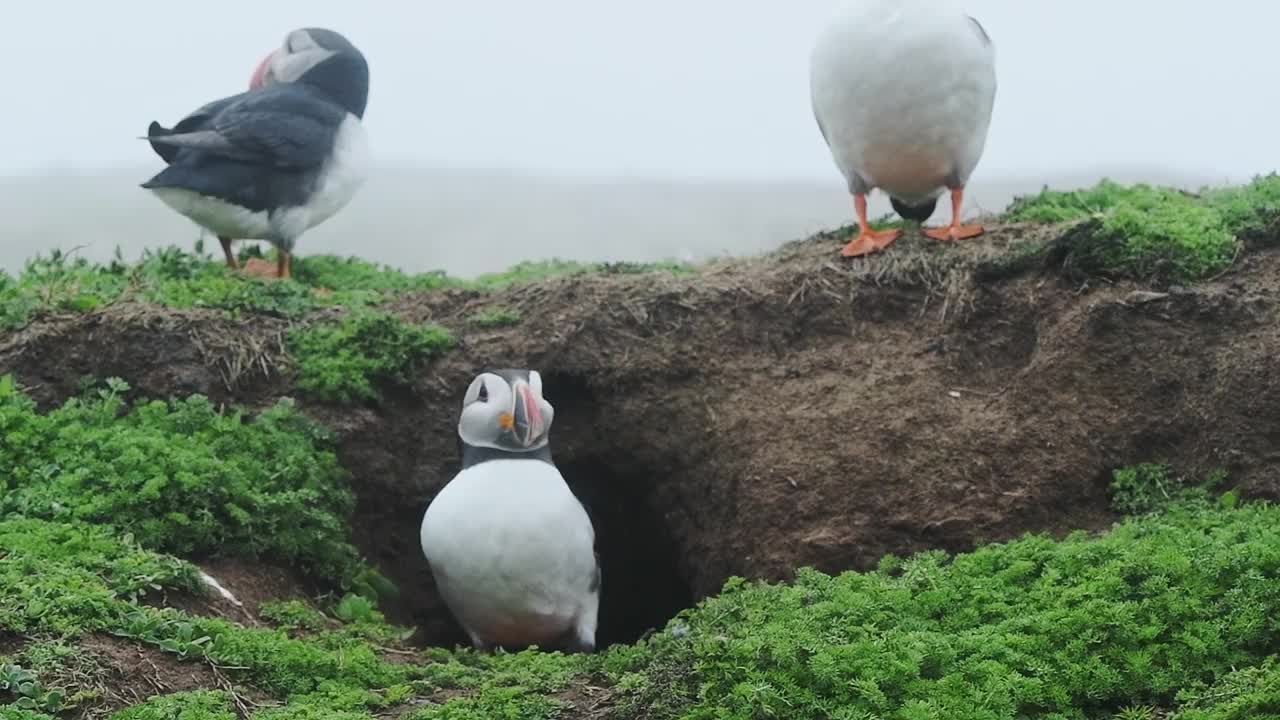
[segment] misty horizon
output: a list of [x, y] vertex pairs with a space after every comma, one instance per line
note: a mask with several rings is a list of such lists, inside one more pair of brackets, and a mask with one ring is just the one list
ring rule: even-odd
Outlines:
[[[372, 75], [366, 125], [376, 168], [348, 208], [300, 238], [298, 253], [356, 255], [413, 271], [440, 269], [463, 276], [504, 269], [522, 260], [558, 257], [574, 260], [649, 260], [755, 254], [853, 220], [852, 205], [812, 115], [808, 75], [811, 44], [839, 0], [762, 4], [709, 0], [694, 5], [667, 0], [624, 6], [565, 0], [532, 4], [419, 4], [389, 12], [340, 0], [283, 0], [268, 5], [227, 0], [201, 17], [199, 33], [177, 32], [144, 3], [79, 6], [71, 23], [63, 6], [47, 3], [23, 7], [22, 29], [0, 46], [0, 60], [17, 71], [6, 80], [15, 105], [0, 141], [0, 267], [13, 273], [33, 254], [76, 247], [89, 259], [107, 260], [118, 246], [130, 260], [150, 246], [192, 247], [202, 232], [137, 186], [162, 166], [142, 136], [153, 119], [167, 126], [208, 101], [243, 91], [256, 64], [294, 28], [316, 24], [341, 31], [366, 54]], [[1164, 3], [1157, 14], [1141, 5], [1088, 0], [1027, 9], [1006, 0], [963, 0], [995, 42], [998, 89], [986, 148], [966, 195], [966, 214], [997, 211], [1017, 194], [1092, 184], [1102, 177], [1194, 187], [1246, 181], [1278, 166], [1269, 139], [1277, 100], [1242, 69], [1258, 67], [1280, 9], [1241, 0], [1213, 4]], [[1209, 37], [1231, 37], [1208, 52], [1186, 52]], [[873, 216], [890, 210], [882, 193], [870, 200]], [[944, 198], [932, 219], [936, 223], [950, 210]]]
[[[428, 167], [381, 164], [346, 210], [305, 235], [296, 249], [299, 255], [328, 254], [359, 257], [412, 272], [439, 270], [463, 277], [504, 270], [521, 261], [555, 258], [580, 261], [696, 261], [769, 252], [784, 243], [854, 222], [851, 203], [839, 176], [827, 182], [778, 182], [575, 177], [506, 169]], [[137, 167], [36, 173], [0, 179], [0, 211], [6, 219], [0, 242], [0, 270], [17, 273], [29, 258], [58, 248], [98, 262], [109, 260], [119, 248], [126, 260], [136, 260], [145, 249], [174, 245], [189, 250], [203, 237], [205, 251], [216, 251], [216, 240], [193, 223], [169, 210], [137, 184], [155, 170], [141, 163]], [[970, 184], [968, 213], [996, 213], [1016, 196], [1035, 193], [1043, 187], [1070, 189], [1090, 185], [1105, 177], [1122, 182], [1147, 182], [1193, 189], [1243, 180], [1156, 168], [1115, 168], [1093, 173], [1060, 172], [1050, 176], [988, 178], [980, 170]], [[876, 191], [869, 202], [872, 217], [891, 212], [886, 196]], [[933, 222], [950, 211], [944, 200], [935, 211]]]

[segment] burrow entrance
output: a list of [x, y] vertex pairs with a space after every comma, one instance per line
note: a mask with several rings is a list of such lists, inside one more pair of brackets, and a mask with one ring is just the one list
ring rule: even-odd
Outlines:
[[643, 477], [633, 467], [623, 473], [594, 457], [557, 461], [557, 465], [573, 492], [585, 505], [594, 525], [602, 575], [602, 589], [597, 641], [598, 649], [617, 643], [633, 643], [651, 630], [661, 629], [673, 616], [694, 604], [692, 589], [679, 570], [679, 548], [648, 499]]
[[[602, 574], [602, 590], [596, 641], [598, 650], [614, 644], [635, 642], [649, 632], [663, 628], [671, 618], [694, 603], [693, 589], [681, 569], [681, 550], [652, 499], [654, 473], [617, 445], [599, 422], [603, 407], [589, 386], [578, 377], [544, 373], [545, 393], [556, 409], [551, 438], [554, 462], [577, 498], [583, 503], [594, 526]], [[425, 504], [411, 515], [397, 516], [398, 531], [382, 523], [367, 523], [377, 529], [367, 543], [378, 549], [377, 561], [403, 587], [429, 584], [429, 569], [417, 543], [417, 530]], [[414, 640], [418, 645], [451, 647], [468, 641], [439, 597], [429, 602], [418, 593], [405, 593], [392, 616], [410, 619], [421, 630]]]

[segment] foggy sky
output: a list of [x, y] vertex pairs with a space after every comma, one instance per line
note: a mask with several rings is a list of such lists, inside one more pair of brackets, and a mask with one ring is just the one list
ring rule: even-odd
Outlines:
[[[367, 123], [379, 163], [526, 169], [544, 173], [669, 178], [840, 182], [809, 109], [807, 63], [813, 36], [836, 0], [648, 0], [642, 4], [572, 0], [401, 3], [322, 0], [229, 0], [196, 6], [123, 0], [107, 3], [23, 3], [11, 13], [0, 55], [6, 73], [5, 120], [0, 139], [0, 172], [155, 164], [149, 148], [136, 138], [153, 118], [167, 125], [210, 99], [241, 91], [258, 60], [296, 26], [323, 25], [342, 31], [367, 54], [373, 75]], [[1118, 0], [969, 0], [967, 6], [997, 42], [999, 88], [988, 147], [976, 177], [1019, 176], [1106, 166], [1159, 166], [1239, 180], [1275, 166], [1277, 92], [1268, 80], [1272, 36], [1280, 18], [1280, 6], [1248, 0], [1193, 1]]]
[[[325, 0], [231, 0], [195, 5], [119, 0], [108, 3], [23, 3], [9, 12], [0, 51], [5, 83], [0, 130], [0, 270], [18, 271], [29, 257], [61, 247], [103, 261], [119, 248], [128, 259], [157, 246], [217, 242], [137, 186], [163, 166], [140, 136], [153, 118], [166, 126], [208, 101], [244, 90], [254, 66], [295, 27], [318, 25], [340, 30], [365, 51], [371, 67], [371, 97], [366, 117], [376, 165], [366, 186], [343, 212], [303, 236], [298, 252], [352, 254], [405, 268], [469, 275], [539, 258], [640, 261], [752, 254], [852, 220], [851, 203], [811, 114], [807, 65], [813, 38], [837, 0], [693, 0], [392, 3]], [[969, 0], [967, 6], [996, 41], [999, 87], [987, 148], [965, 197], [968, 211], [998, 211], [1015, 194], [1088, 184], [1104, 177], [1190, 186], [1243, 181], [1278, 165], [1270, 48], [1280, 6], [1245, 0], [1202, 3], [1185, 0]], [[870, 198], [873, 216], [889, 211], [883, 194]], [[945, 201], [933, 215], [936, 223], [950, 211]]]

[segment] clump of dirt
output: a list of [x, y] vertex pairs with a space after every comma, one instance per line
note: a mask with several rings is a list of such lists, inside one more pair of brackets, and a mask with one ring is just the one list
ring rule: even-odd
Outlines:
[[[1245, 256], [1225, 275], [1203, 284], [1158, 292], [1132, 283], [1095, 281], [1064, 271], [1044, 249], [1061, 230], [1029, 225], [995, 225], [980, 239], [950, 245], [907, 236], [886, 253], [851, 261], [838, 256], [843, 237], [827, 233], [758, 258], [718, 262], [698, 274], [576, 275], [489, 294], [461, 291], [405, 295], [388, 306], [407, 320], [439, 322], [459, 336], [459, 346], [421, 372], [411, 392], [394, 393], [380, 407], [303, 406], [339, 434], [341, 461], [353, 472], [360, 502], [352, 525], [359, 545], [402, 589], [388, 616], [419, 627], [422, 642], [450, 644], [464, 639], [434, 592], [417, 536], [423, 510], [459, 467], [455, 425], [463, 392], [476, 371], [493, 366], [536, 367], [557, 414], [551, 440], [558, 465], [596, 520], [604, 568], [601, 643], [633, 640], [736, 575], [782, 580], [802, 565], [832, 572], [873, 567], [882, 556], [936, 548], [958, 551], [1032, 532], [1103, 528], [1113, 521], [1106, 490], [1112, 468], [1141, 461], [1167, 461], [1190, 473], [1225, 468], [1248, 495], [1280, 497], [1280, 474], [1274, 461], [1280, 405], [1280, 255], [1269, 249]], [[261, 404], [292, 392], [289, 364], [268, 351], [283, 329], [277, 319], [230, 322], [217, 313], [120, 307], [39, 324], [0, 344], [0, 372], [13, 372], [44, 403], [72, 393], [79, 374], [120, 375], [147, 396], [204, 392], [219, 400]], [[493, 306], [513, 310], [522, 320], [512, 327], [477, 327], [467, 319]], [[228, 353], [260, 371], [234, 379], [208, 359]], [[211, 336], [235, 352], [208, 350]]]

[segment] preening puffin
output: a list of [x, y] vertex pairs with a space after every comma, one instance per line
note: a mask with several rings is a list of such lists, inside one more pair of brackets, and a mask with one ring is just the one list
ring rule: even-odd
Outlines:
[[555, 410], [542, 396], [542, 378], [536, 370], [505, 369], [478, 374], [465, 393], [458, 429], [462, 453], [462, 469], [433, 499], [424, 513], [420, 535], [423, 550], [442, 597], [477, 649], [529, 647], [587, 652], [594, 651], [602, 575], [594, 546], [594, 529], [584, 507], [572, 493], [553, 462], [548, 437]]
[[872, 231], [867, 220], [866, 195], [877, 186], [889, 195], [895, 211], [905, 219], [922, 222], [931, 215], [944, 188], [951, 191], [952, 220], [949, 226], [925, 231], [926, 236], [945, 242], [980, 236], [984, 228], [961, 223], [964, 188], [984, 150], [996, 93], [995, 48], [984, 27], [951, 0], [846, 0], [819, 35], [811, 54], [810, 81], [813, 111], [820, 130], [853, 196], [861, 233], [841, 251], [844, 256], [858, 256], [884, 249], [900, 236], [901, 230]]
[[348, 204], [368, 175], [369, 147], [362, 121], [368, 100], [369, 72], [365, 56], [341, 34], [324, 28], [302, 28], [288, 33], [282, 46], [268, 55], [255, 70], [247, 92], [213, 101], [180, 120], [171, 130], [152, 121], [146, 138], [168, 166], [142, 185], [174, 210], [219, 236], [229, 267], [239, 267], [231, 248], [232, 239], [268, 240], [280, 251], [276, 274], [284, 279], [290, 276], [292, 250], [301, 234], [327, 220]]

